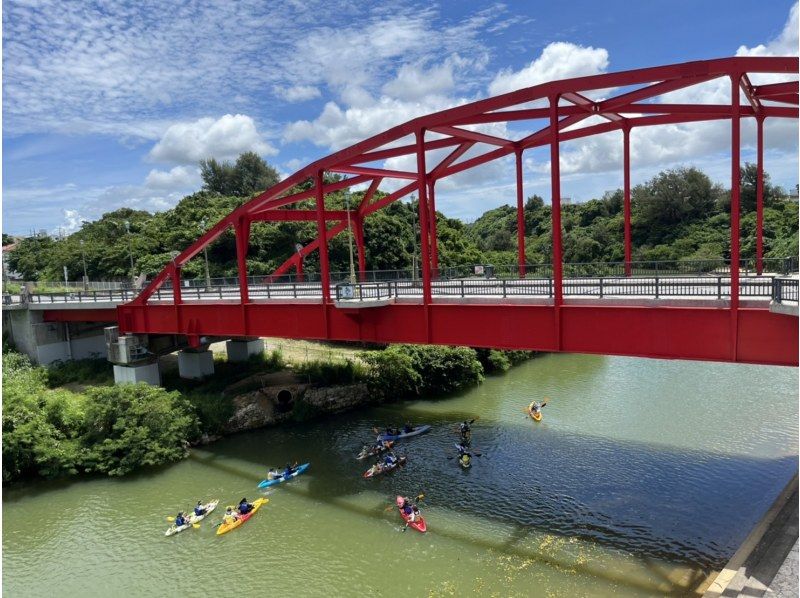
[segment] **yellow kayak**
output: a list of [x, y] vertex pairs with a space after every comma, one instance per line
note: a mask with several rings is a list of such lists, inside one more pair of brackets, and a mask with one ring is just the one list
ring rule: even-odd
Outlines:
[[239, 517], [231, 523], [222, 523], [218, 528], [216, 534], [221, 535], [226, 533], [240, 526], [257, 512], [262, 505], [268, 503], [270, 499], [260, 498], [253, 501], [253, 509], [245, 515]]
[[534, 412], [532, 408], [535, 402], [532, 402], [528, 407], [528, 412], [530, 416], [533, 420], [538, 422], [542, 420], [542, 415], [541, 410], [540, 408], [539, 412]]

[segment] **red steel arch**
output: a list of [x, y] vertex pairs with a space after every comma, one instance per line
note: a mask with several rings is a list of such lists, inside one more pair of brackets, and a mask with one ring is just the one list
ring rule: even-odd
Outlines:
[[[630, 267], [630, 132], [637, 127], [730, 119], [732, 144], [731, 185], [731, 264], [739, 263], [739, 211], [740, 119], [755, 118], [757, 125], [759, 183], [757, 193], [757, 261], [760, 274], [762, 256], [763, 150], [763, 124], [766, 118], [798, 118], [798, 57], [731, 57], [553, 81], [419, 117], [315, 161], [236, 209], [175, 258], [134, 301], [119, 308], [120, 331], [188, 334], [192, 339], [201, 334], [242, 335], [259, 331], [249, 325], [248, 307], [253, 305], [248, 295], [246, 260], [252, 221], [317, 220], [318, 238], [285, 262], [275, 274], [294, 268], [301, 272], [303, 256], [320, 250], [324, 329], [276, 329], [277, 334], [332, 338], [330, 300], [327, 241], [347, 228], [347, 212], [325, 210], [324, 197], [329, 193], [362, 184], [369, 185], [361, 204], [350, 213], [359, 254], [359, 269], [364, 271], [362, 222], [366, 216], [411, 193], [418, 193], [423, 277], [424, 334], [416, 342], [459, 342], [454, 336], [432, 334], [430, 280], [438, 271], [434, 194], [438, 180], [513, 154], [516, 165], [520, 271], [525, 274], [522, 175], [523, 151], [549, 145], [551, 162], [554, 300], [552, 304], [554, 337], [545, 344], [552, 350], [579, 350], [604, 352], [591, 343], [564, 348], [560, 205], [559, 143], [618, 130], [622, 132], [624, 176], [625, 263]], [[231, 226], [235, 231], [241, 297], [236, 305], [221, 302], [218, 308], [231, 314], [220, 324], [218, 316], [188, 308], [181, 296], [180, 274], [182, 266]], [[764, 316], [755, 319], [739, 306], [739, 271], [732, 267], [728, 338], [725, 348], [711, 353], [630, 349], [610, 348], [611, 353], [768, 362], [797, 362], [797, 333], [780, 335], [780, 351], [792, 349], [792, 358], [775, 356], [773, 351], [741, 358], [739, 332], [766, 327]], [[731, 100], [729, 104], [669, 103], [655, 101], [661, 95], [721, 79], [730, 82]], [[541, 121], [539, 130], [514, 141], [475, 130], [481, 125], [516, 121]], [[173, 306], [149, 304], [151, 297], [168, 279], [172, 280]], [[407, 171], [389, 170], [382, 163], [385, 159], [414, 155], [417, 168]], [[400, 188], [376, 201], [371, 201], [380, 184], [388, 178], [405, 182]], [[285, 209], [291, 205], [314, 197], [316, 210]], [[324, 183], [324, 172], [349, 175], [338, 182]], [[313, 178], [314, 189], [290, 193], [293, 187]], [[445, 150], [444, 158], [430, 165], [430, 151]], [[497, 341], [494, 346], [521, 346], [515, 342]], [[591, 91], [609, 96], [599, 100], [590, 99]], [[770, 82], [754, 86], [751, 81], [760, 77]], [[486, 345], [486, 340], [463, 344]]]

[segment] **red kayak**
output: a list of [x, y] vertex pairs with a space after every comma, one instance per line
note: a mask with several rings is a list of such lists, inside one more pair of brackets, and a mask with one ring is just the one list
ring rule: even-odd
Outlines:
[[411, 516], [407, 515], [403, 512], [402, 507], [404, 500], [403, 496], [397, 496], [396, 501], [400, 514], [404, 521], [408, 522], [408, 526], [413, 528], [422, 533], [426, 532], [427, 528], [424, 518], [420, 515], [417, 516], [415, 521], [411, 522], [409, 520]]

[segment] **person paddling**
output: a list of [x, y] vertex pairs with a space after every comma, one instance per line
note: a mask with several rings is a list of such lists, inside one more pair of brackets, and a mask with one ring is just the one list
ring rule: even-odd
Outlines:
[[175, 527], [180, 527], [184, 526], [188, 524], [188, 522], [185, 518], [183, 512], [179, 512], [176, 517], [174, 523]]
[[195, 516], [200, 516], [205, 515], [207, 511], [206, 510], [202, 504], [201, 501], [198, 501], [196, 507], [195, 505], [194, 512]]
[[542, 403], [537, 402], [539, 401], [534, 401], [530, 406], [530, 410], [532, 414], [538, 415], [541, 411], [542, 408], [547, 405], [546, 401]]
[[230, 525], [239, 519], [238, 518], [230, 506], [226, 509], [226, 513], [223, 517], [223, 524]]
[[246, 498], [242, 498], [238, 506], [238, 510], [240, 514], [244, 515], [248, 513], [253, 509], [253, 505], [248, 502]]

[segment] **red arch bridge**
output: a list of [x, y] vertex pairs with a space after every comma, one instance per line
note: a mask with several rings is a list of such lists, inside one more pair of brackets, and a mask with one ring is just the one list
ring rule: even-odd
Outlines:
[[[120, 334], [185, 335], [190, 346], [200, 346], [211, 338], [274, 336], [307, 339], [448, 344], [486, 347], [798, 365], [798, 319], [754, 298], [774, 295], [775, 285], [797, 297], [796, 280], [768, 280], [760, 275], [772, 270], [763, 258], [762, 228], [764, 120], [798, 117], [798, 57], [737, 57], [664, 66], [550, 82], [419, 117], [310, 164], [236, 209], [181, 253], [135, 299], [116, 308]], [[631, 260], [630, 139], [642, 127], [721, 120], [730, 122], [731, 162], [730, 264], [740, 264], [740, 135], [742, 119], [755, 119], [758, 172], [755, 276], [745, 275], [739, 267], [698, 277], [637, 276], [637, 265]], [[457, 174], [504, 157], [515, 161], [519, 259], [510, 276], [479, 279], [439, 269], [435, 204], [436, 184]], [[575, 272], [563, 265], [559, 152], [562, 143], [618, 130], [623, 152], [625, 261], [617, 275]], [[363, 224], [365, 217], [412, 193], [418, 195], [421, 259], [420, 277], [383, 282], [366, 281]], [[255, 284], [246, 271], [251, 224], [261, 221], [315, 221], [318, 237], [287, 260], [266, 283], [291, 271], [302, 281], [302, 260], [314, 251], [320, 258], [318, 282]], [[537, 147], [549, 148], [551, 169], [552, 263], [531, 269], [524, 261], [523, 153]], [[239, 278], [232, 287], [187, 292], [181, 281], [181, 268], [229, 228], [235, 231]], [[351, 226], [357, 247], [359, 280], [344, 285], [330, 283], [328, 241]], [[722, 104], [665, 102], [665, 94], [703, 85], [722, 85], [731, 100]], [[325, 195], [354, 187], [367, 188], [357, 206], [347, 210], [326, 210]], [[533, 131], [514, 140], [485, 133], [486, 125], [523, 121]], [[416, 164], [406, 170], [389, 169], [386, 160], [405, 157], [392, 163]], [[332, 182], [325, 173], [336, 173], [345, 177]], [[375, 196], [382, 183], [392, 192]], [[313, 187], [303, 190], [300, 184], [312, 180]], [[313, 198], [315, 209], [302, 209]]]

